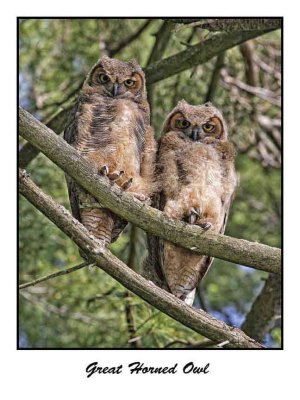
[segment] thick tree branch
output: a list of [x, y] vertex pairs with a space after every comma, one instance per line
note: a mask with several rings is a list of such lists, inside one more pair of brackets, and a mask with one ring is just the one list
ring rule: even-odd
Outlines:
[[196, 45], [192, 46], [185, 50], [172, 56], [156, 62], [147, 67], [145, 71], [148, 85], [169, 77], [185, 70], [206, 62], [226, 50], [242, 43], [248, 40], [264, 34], [267, 31], [261, 30], [253, 30], [255, 31], [224, 32], [213, 34], [211, 37]]
[[19, 175], [19, 186], [21, 194], [46, 216], [82, 249], [89, 257], [89, 261], [93, 262], [128, 289], [161, 311], [197, 332], [215, 342], [221, 342], [226, 343], [226, 347], [233, 348], [262, 348], [264, 347], [247, 336], [239, 329], [231, 327], [222, 322], [210, 316], [202, 310], [196, 310], [188, 306], [183, 302], [171, 294], [157, 287], [133, 271], [117, 258], [94, 237], [88, 232], [86, 228], [75, 219], [71, 215], [65, 208], [55, 203], [53, 199], [41, 191], [28, 176], [24, 170], [20, 170]]
[[253, 304], [241, 328], [244, 331], [249, 335], [259, 341], [262, 341], [267, 333], [268, 333], [275, 318], [281, 314], [281, 278], [277, 275], [270, 274], [263, 288]]
[[33, 286], [37, 284], [59, 276], [65, 275], [76, 271], [85, 267], [93, 265], [86, 262], [84, 262], [80, 264], [73, 267], [71, 267], [55, 272], [49, 274], [45, 276], [39, 278], [33, 281], [19, 285], [19, 290]]
[[279, 274], [281, 270], [281, 250], [266, 245], [203, 231], [200, 227], [191, 225], [180, 221], [170, 219], [161, 212], [141, 202], [100, 176], [94, 167], [62, 139], [27, 112], [20, 107], [19, 116], [19, 122], [20, 134], [38, 148], [48, 157], [89, 192], [105, 207], [126, 220], [155, 235], [163, 238], [199, 253], [208, 255], [236, 263]]
[[281, 28], [282, 24], [281, 18], [208, 18], [171, 18], [173, 19], [166, 18], [166, 20], [181, 24], [188, 25], [188, 27], [196, 27], [208, 30], [212, 32], [219, 31], [242, 31], [265, 30], [272, 30]]

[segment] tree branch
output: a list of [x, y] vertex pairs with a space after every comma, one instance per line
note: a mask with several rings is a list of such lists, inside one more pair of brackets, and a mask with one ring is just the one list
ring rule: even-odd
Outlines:
[[218, 83], [220, 78], [220, 74], [221, 70], [224, 65], [225, 52], [221, 52], [217, 57], [214, 68], [211, 78], [207, 93], [206, 95], [205, 102], [212, 101], [213, 101], [214, 96], [218, 87]]
[[117, 45], [113, 48], [108, 48], [108, 52], [110, 57], [112, 57], [119, 52], [125, 47], [135, 40], [147, 29], [149, 25], [153, 20], [151, 19], [147, 19], [137, 30], [136, 32], [135, 32], [131, 35], [125, 38]]
[[99, 319], [92, 316], [83, 314], [78, 312], [73, 312], [67, 306], [62, 306], [58, 307], [52, 304], [47, 302], [44, 298], [37, 298], [33, 295], [27, 291], [23, 291], [19, 293], [21, 296], [31, 303], [37, 306], [42, 307], [43, 311], [44, 311], [58, 315], [61, 317], [70, 319], [71, 318], [79, 321], [89, 325], [91, 324], [98, 325], [104, 322], [103, 317], [99, 321]]
[[267, 101], [271, 104], [276, 106], [280, 108], [281, 106], [281, 100], [280, 95], [268, 89], [260, 87], [253, 87], [236, 78], [231, 77], [224, 69], [221, 73], [225, 83], [233, 85], [242, 90], [254, 96], [256, 96], [262, 99]]
[[[155, 35], [156, 39], [148, 60], [147, 62], [147, 66], [151, 65], [152, 63], [157, 61], [161, 59], [167, 47], [172, 35], [172, 30], [175, 24], [169, 21], [164, 21]], [[154, 109], [153, 108], [153, 95], [155, 89], [153, 85], [148, 85], [147, 81], [147, 93], [148, 101], [150, 106], [150, 110]], [[152, 121], [152, 112], [151, 114], [151, 123]]]
[[104, 178], [99, 176], [94, 166], [82, 157], [75, 149], [70, 146], [61, 138], [23, 109], [19, 109], [19, 122], [20, 134], [38, 148], [48, 157], [96, 198], [100, 204], [126, 220], [155, 235], [197, 252], [258, 269], [281, 274], [281, 250], [266, 245], [204, 231], [200, 227], [191, 225], [180, 221], [170, 219], [163, 213], [141, 202]]
[[245, 332], [252, 337], [259, 341], [263, 340], [265, 336], [269, 331], [275, 317], [281, 314], [281, 278], [277, 275], [270, 274], [263, 288], [253, 304], [241, 328]]
[[37, 284], [59, 276], [65, 275], [76, 271], [84, 267], [91, 266], [92, 264], [87, 263], [89, 262], [85, 262], [80, 264], [73, 267], [71, 267], [52, 273], [49, 274], [39, 278], [33, 281], [19, 285], [19, 290], [29, 287], [33, 286]]
[[253, 30], [255, 31], [224, 32], [213, 34], [210, 38], [168, 58], [155, 62], [146, 68], [145, 72], [148, 85], [169, 77], [197, 65], [202, 64], [226, 50], [242, 43], [248, 40], [264, 34], [266, 30]]
[[89, 259], [128, 289], [161, 311], [197, 332], [215, 342], [221, 342], [226, 343], [226, 347], [233, 348], [263, 348], [263, 346], [247, 336], [238, 328], [231, 327], [222, 322], [210, 316], [202, 310], [196, 310], [188, 306], [183, 302], [171, 294], [157, 287], [133, 271], [112, 254], [103, 244], [90, 234], [85, 227], [72, 217], [70, 213], [63, 207], [54, 202], [52, 198], [44, 193], [33, 183], [24, 170], [20, 170], [19, 175], [19, 187], [21, 194], [68, 236], [88, 255]]
[[281, 18], [208, 18], [210, 19], [204, 18], [163, 18], [166, 20], [181, 24], [188, 25], [188, 27], [196, 27], [208, 30], [212, 32], [219, 31], [242, 31], [265, 30], [272, 30], [281, 28], [282, 24]]

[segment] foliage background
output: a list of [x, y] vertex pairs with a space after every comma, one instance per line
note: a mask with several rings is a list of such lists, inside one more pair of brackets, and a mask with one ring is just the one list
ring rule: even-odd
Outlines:
[[[215, 71], [218, 80], [210, 97], [214, 104], [221, 109], [228, 124], [232, 140], [238, 149], [237, 168], [240, 175], [240, 187], [233, 205], [226, 231], [227, 235], [281, 247], [281, 180], [280, 157], [281, 144], [280, 107], [281, 79], [281, 35], [277, 30], [229, 50], [204, 64], [163, 80], [148, 88], [152, 109], [152, 122], [158, 138], [164, 117], [182, 97], [192, 104], [201, 104], [208, 99]], [[76, 272], [21, 291], [19, 302], [19, 347], [24, 348], [111, 348], [144, 347], [154, 348], [175, 347], [187, 348], [203, 339], [200, 335], [159, 312], [135, 296], [128, 294], [127, 290], [99, 269], [83, 269]], [[161, 20], [127, 19], [25, 19], [19, 21], [19, 85], [20, 105], [44, 122], [77, 92], [87, 72], [102, 54], [108, 54], [125, 60], [136, 58], [143, 67], [147, 66], [153, 48], [160, 35], [156, 35], [166, 22]], [[19, 274], [20, 284], [53, 271], [81, 263], [76, 246], [21, 196], [19, 206], [19, 239], [20, 253]], [[267, 277], [266, 273], [220, 260], [216, 260], [200, 286], [195, 305], [232, 325], [240, 326]], [[64, 173], [40, 153], [30, 164], [27, 169], [36, 183], [60, 203], [69, 208]], [[114, 254], [139, 272], [145, 253], [145, 233], [129, 225], [121, 237], [110, 247]], [[184, 50], [189, 46], [205, 39], [210, 33], [204, 29], [187, 27], [177, 30], [173, 25], [166, 48], [160, 55], [162, 59]], [[280, 319], [276, 319], [264, 340], [266, 346], [279, 347], [281, 334]], [[128, 328], [128, 309], [134, 318], [134, 338]], [[136, 39], [126, 44], [126, 40], [141, 27], [145, 28]], [[119, 49], [125, 38], [125, 45]]]

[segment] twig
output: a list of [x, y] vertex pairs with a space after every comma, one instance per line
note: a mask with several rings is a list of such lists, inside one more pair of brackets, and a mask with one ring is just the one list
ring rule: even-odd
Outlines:
[[19, 290], [29, 287], [33, 286], [37, 284], [59, 276], [65, 275], [76, 271], [84, 267], [90, 266], [94, 265], [93, 264], [86, 262], [85, 262], [78, 265], [55, 272], [49, 274], [39, 278], [33, 281], [19, 285]]
[[191, 225], [180, 221], [169, 219], [164, 213], [149, 206], [137, 200], [132, 196], [111, 183], [107, 179], [100, 177], [94, 167], [62, 139], [20, 107], [19, 118], [19, 125], [21, 135], [39, 149], [97, 199], [105, 207], [126, 220], [155, 235], [201, 254], [208, 255], [269, 272], [281, 274], [281, 250], [276, 248], [254, 242], [247, 241], [209, 232], [204, 232], [200, 227]]
[[137, 327], [136, 331], [140, 330], [143, 326], [144, 326], [150, 321], [156, 317], [159, 313], [160, 312], [155, 312], [153, 313]]
[[151, 19], [147, 19], [141, 26], [141, 27], [137, 29], [137, 31], [132, 34], [121, 41], [120, 42], [120, 43], [113, 48], [109, 49], [108, 50], [109, 55], [112, 57], [115, 55], [139, 37], [147, 28], [153, 20]]
[[188, 306], [183, 302], [171, 294], [157, 287], [133, 271], [117, 258], [99, 241], [88, 232], [86, 228], [75, 219], [71, 215], [65, 208], [57, 204], [52, 198], [41, 191], [32, 181], [25, 172], [21, 170], [19, 174], [19, 187], [21, 194], [79, 246], [89, 258], [89, 260], [95, 262], [98, 267], [102, 269], [128, 289], [161, 311], [180, 322], [191, 329], [214, 341], [221, 342], [228, 341], [226, 347], [233, 348], [263, 348], [263, 346], [247, 336], [242, 331], [237, 328], [231, 327], [200, 310], [196, 310]]
[[[33, 304], [43, 308], [44, 311], [58, 315], [61, 317], [65, 317], [70, 318], [77, 320], [86, 324], [98, 324], [104, 320], [101, 317], [101, 321], [93, 316], [85, 315], [81, 313], [72, 311], [65, 306], [58, 307], [52, 304], [50, 304], [44, 299], [38, 299], [29, 292], [23, 291], [25, 292], [20, 292], [21, 296], [25, 298], [25, 299]], [[106, 319], [110, 321], [110, 318]]]
[[234, 85], [240, 89], [269, 102], [274, 105], [278, 107], [281, 107], [281, 100], [277, 99], [278, 95], [275, 93], [267, 89], [259, 87], [253, 87], [239, 80], [228, 75], [226, 72], [222, 71], [222, 76], [223, 78], [226, 83]]

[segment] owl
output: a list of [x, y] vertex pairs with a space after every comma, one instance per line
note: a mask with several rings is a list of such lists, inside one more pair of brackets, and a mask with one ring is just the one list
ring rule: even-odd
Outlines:
[[[204, 230], [209, 230], [216, 233], [224, 233], [230, 207], [238, 182], [234, 164], [235, 156], [235, 149], [228, 139], [227, 129], [221, 113], [210, 103], [193, 107], [182, 99], [167, 117], [163, 129], [163, 134], [160, 140], [157, 160], [160, 173], [160, 179], [163, 184], [159, 202], [159, 207], [168, 217], [200, 226]], [[193, 301], [196, 286], [204, 276], [213, 261], [212, 257], [198, 254], [164, 240], [158, 239], [159, 264], [169, 291], [190, 305]]]
[[[145, 76], [141, 68], [135, 60], [126, 62], [104, 56], [92, 67], [85, 80], [76, 105], [70, 116], [64, 135], [65, 140], [79, 152], [102, 175], [143, 202], [154, 192], [155, 182], [153, 177], [155, 160], [156, 148], [153, 131], [150, 125], [150, 111], [146, 93]], [[73, 216], [77, 219], [98, 239], [107, 245], [116, 239], [125, 226], [126, 222], [98, 203], [95, 198], [78, 185], [74, 180], [66, 176], [70, 201]]]

